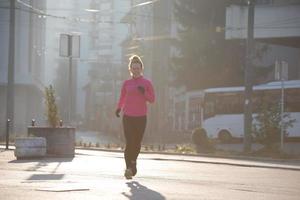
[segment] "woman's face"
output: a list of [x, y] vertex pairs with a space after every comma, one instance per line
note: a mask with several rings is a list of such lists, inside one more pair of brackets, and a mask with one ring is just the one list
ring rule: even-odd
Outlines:
[[131, 64], [130, 71], [131, 72], [133, 77], [137, 77], [141, 76], [142, 72], [142, 67], [140, 63], [134, 62]]

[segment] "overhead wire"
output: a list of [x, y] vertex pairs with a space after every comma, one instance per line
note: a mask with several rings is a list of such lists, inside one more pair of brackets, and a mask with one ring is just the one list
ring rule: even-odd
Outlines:
[[[114, 24], [118, 23], [122, 24], [126, 24], [126, 22], [116, 21], [92, 20], [94, 19], [85, 19], [78, 17], [71, 17], [55, 15], [47, 13], [44, 11], [40, 9], [38, 9], [20, 0], [17, 0], [17, 2], [30, 9], [32, 10], [25, 10], [21, 8], [18, 8], [21, 10], [30, 12], [34, 14], [43, 15], [41, 16], [51, 17], [59, 19], [67, 20], [74, 23], [107, 23], [111, 24], [114, 23]], [[260, 23], [256, 25], [256, 28], [261, 29], [271, 29], [286, 28], [290, 28], [295, 29], [300, 28], [300, 24], [299, 26], [295, 26], [294, 24], [299, 22], [296, 20], [300, 20], [300, 18], [289, 18], [287, 19], [283, 19], [275, 21], [267, 22]], [[129, 15], [144, 17], [149, 17], [153, 18], [153, 15], [137, 14], [138, 13], [123, 12]], [[137, 7], [146, 5], [157, 2], [159, 0], [152, 0], [154, 1], [150, 1], [134, 5], [134, 6], [131, 7]], [[229, 30], [242, 30], [247, 28], [245, 27], [227, 27], [224, 29]], [[285, 25], [286, 24], [290, 24], [293, 26], [282, 26], [281, 28], [281, 25]], [[116, 12], [116, 10], [112, 10], [109, 12]], [[274, 23], [275, 27], [270, 25]], [[279, 23], [277, 22], [283, 22], [281, 23], [277, 24]], [[166, 19], [164, 20], [168, 20], [170, 19]]]
[[[19, 3], [28, 9], [29, 10], [27, 10], [23, 8], [15, 8], [23, 11], [28, 12], [41, 16], [52, 17], [58, 19], [67, 20], [73, 23], [94, 23], [98, 24], [103, 23], [116, 24], [120, 23], [121, 24], [126, 24], [126, 23], [119, 21], [109, 21], [99, 20], [87, 19], [76, 17], [59, 16], [59, 15], [50, 14], [40, 9], [38, 9], [20, 0], [17, 0], [18, 4]], [[255, 26], [255, 28], [260, 29], [271, 30], [276, 31], [276, 29], [288, 28], [292, 29], [296, 29], [300, 28], [300, 24], [298, 25], [294, 25], [300, 23], [300, 19], [300, 18], [296, 17], [294, 18], [290, 18], [267, 22], [260, 23]], [[171, 38], [164, 35], [158, 35], [156, 36], [140, 38], [136, 38], [136, 40], [152, 40], [165, 38]], [[224, 30], [245, 30], [248, 28], [244, 27], [231, 27], [229, 26], [224, 28]], [[133, 7], [137, 7], [150, 4], [150, 3], [154, 3], [159, 0], [154, 0], [131, 6]], [[130, 15], [144, 17], [153, 17], [153, 15], [141, 15], [136, 13], [124, 12]], [[0, 8], [9, 9], [9, 7], [0, 7]], [[110, 12], [115, 12], [118, 10], [110, 10]], [[180, 35], [186, 33], [177, 33]], [[278, 22], [282, 22], [280, 23], [278, 25]], [[169, 19], [164, 19], [167, 20]]]
[[[32, 13], [37, 14], [44, 15], [48, 17], [50, 17], [62, 19], [72, 21], [77, 21], [93, 23], [95, 21], [93, 20], [82, 19], [78, 17], [72, 18], [73, 17], [62, 16], [58, 15], [50, 14], [40, 9], [38, 9], [20, 0], [17, 0], [17, 2], [21, 4], [26, 7], [26, 8], [31, 9]], [[126, 11], [119, 11], [115, 9], [110, 9], [112, 10], [99, 10], [100, 13], [104, 11], [105, 12], [116, 12], [123, 13], [129, 15], [133, 15], [135, 16], [156, 18], [162, 20], [162, 19], [166, 20], [170, 20], [169, 19], [158, 17], [156, 17], [152, 15], [141, 14], [125, 12]], [[160, 0], [153, 0], [151, 1], [150, 1], [134, 5], [132, 7], [128, 7], [128, 9], [139, 7], [155, 3], [156, 2]], [[103, 23], [112, 23], [99, 20], [98, 22]], [[119, 22], [117, 23], [121, 23], [123, 22]]]

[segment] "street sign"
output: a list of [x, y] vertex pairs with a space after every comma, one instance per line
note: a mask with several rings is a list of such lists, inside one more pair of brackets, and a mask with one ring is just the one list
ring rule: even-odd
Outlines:
[[79, 58], [80, 56], [80, 35], [72, 35], [72, 57], [75, 58]]
[[59, 55], [62, 57], [69, 57], [71, 54], [69, 47], [69, 36], [71, 35], [65, 34], [60, 34], [60, 46], [59, 50], [60, 48]]
[[80, 56], [80, 35], [61, 34], [60, 34], [60, 46], [59, 55], [62, 57], [68, 57], [79, 58]]
[[288, 63], [285, 61], [276, 61], [275, 64], [275, 80], [279, 81], [282, 80], [288, 80]]
[[[77, 98], [73, 96], [73, 88], [74, 90], [72, 76], [73, 76], [72, 63], [72, 59], [75, 58], [79, 58], [80, 56], [80, 35], [76, 34], [73, 35], [69, 34], [60, 34], [60, 44], [59, 55], [62, 57], [68, 57], [69, 59], [69, 66], [68, 83], [69, 87], [68, 88], [68, 100], [69, 104], [68, 109], [68, 120], [70, 124], [71, 124], [73, 116], [74, 111], [73, 106], [73, 99]], [[75, 81], [76, 83], [76, 78]]]

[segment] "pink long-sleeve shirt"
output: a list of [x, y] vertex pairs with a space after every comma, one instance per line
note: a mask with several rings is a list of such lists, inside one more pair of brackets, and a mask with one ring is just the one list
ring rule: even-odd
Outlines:
[[[122, 109], [124, 114], [128, 116], [145, 116], [147, 113], [147, 102], [153, 103], [155, 100], [155, 96], [153, 87], [151, 81], [147, 79], [142, 76], [141, 76], [137, 78], [132, 78], [125, 81], [124, 82], [122, 86], [120, 98], [118, 104], [118, 108]], [[145, 93], [143, 94], [138, 90], [138, 86], [141, 86], [145, 88]]]

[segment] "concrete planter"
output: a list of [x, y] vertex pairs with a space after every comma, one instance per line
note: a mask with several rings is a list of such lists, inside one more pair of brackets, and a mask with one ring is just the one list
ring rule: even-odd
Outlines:
[[18, 159], [39, 158], [41, 158], [45, 156], [46, 154], [46, 139], [41, 137], [21, 137], [15, 139], [15, 149], [14, 154], [17, 158]]
[[65, 157], [74, 157], [75, 153], [75, 128], [71, 127], [59, 127], [55, 128], [47, 127], [28, 127], [28, 135], [31, 136], [42, 137], [46, 138], [47, 146], [47, 154], [52, 156]]

